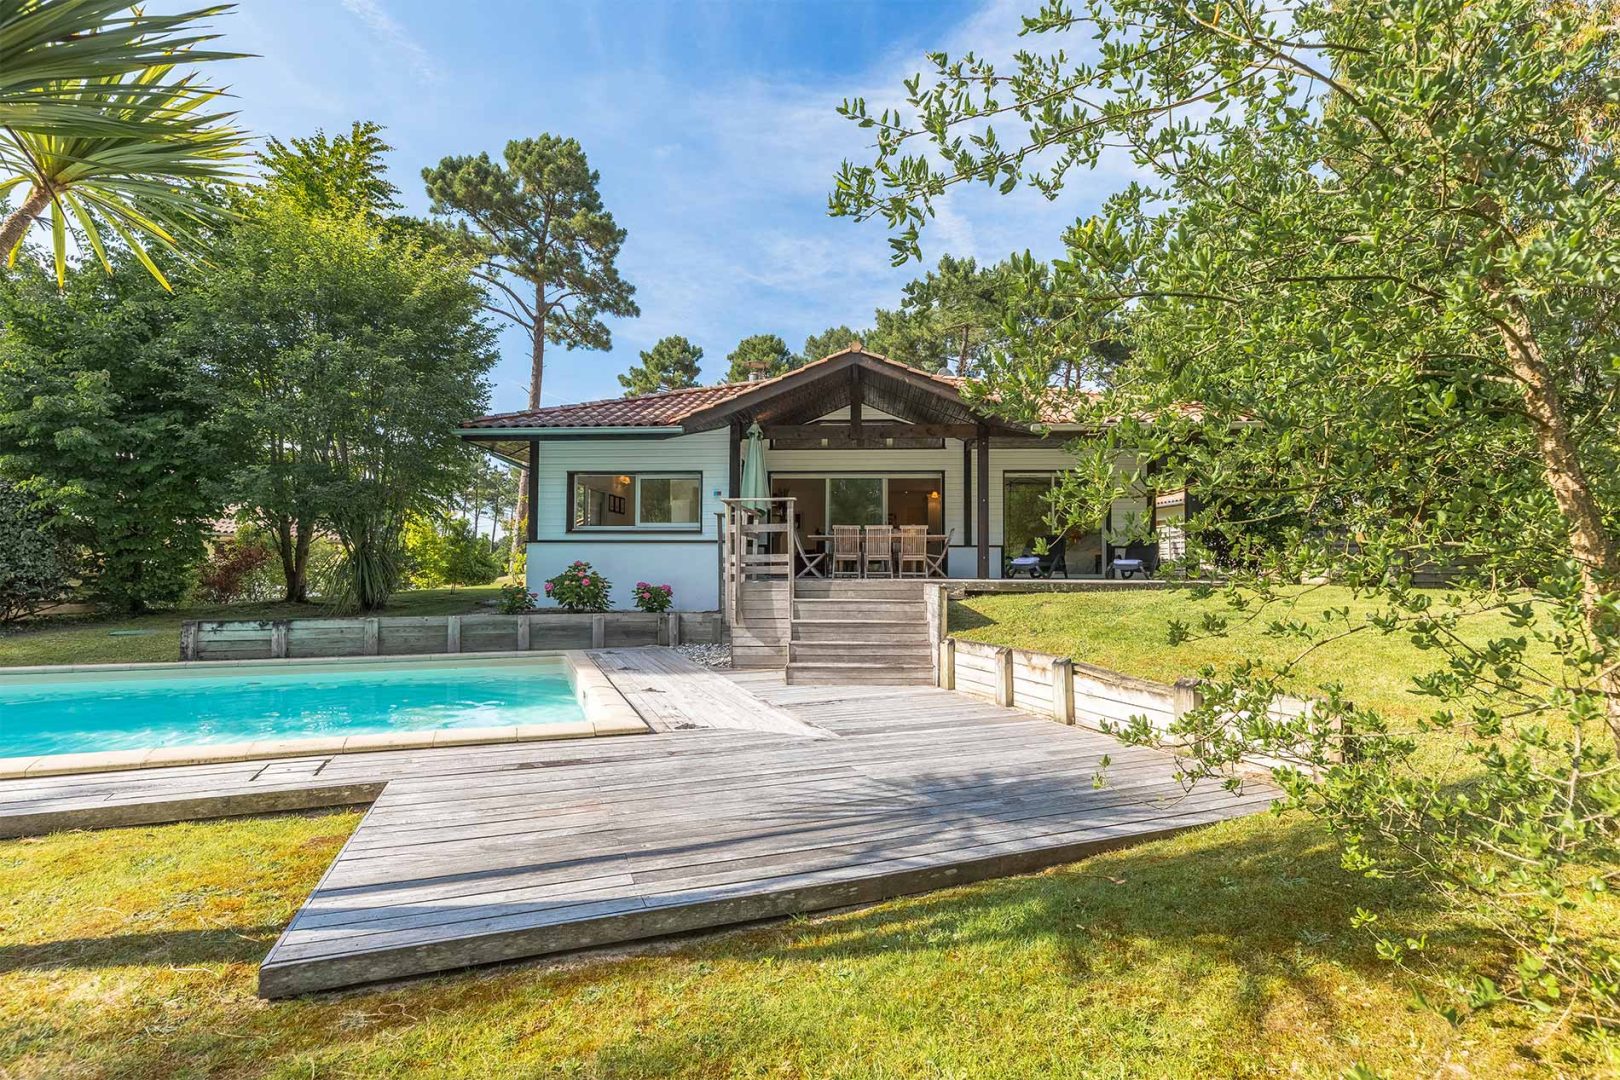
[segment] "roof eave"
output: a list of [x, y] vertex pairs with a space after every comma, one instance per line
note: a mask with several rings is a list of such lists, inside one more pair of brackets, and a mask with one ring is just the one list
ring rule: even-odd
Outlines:
[[485, 427], [459, 428], [456, 434], [465, 439], [493, 439], [567, 435], [679, 435], [687, 433], [681, 425], [660, 425], [656, 426], [640, 425], [575, 425], [569, 426], [506, 428]]

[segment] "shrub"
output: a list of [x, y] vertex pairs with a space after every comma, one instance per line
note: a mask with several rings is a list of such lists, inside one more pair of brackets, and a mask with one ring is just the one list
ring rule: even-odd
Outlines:
[[407, 521], [401, 536], [406, 558], [404, 568], [406, 584], [412, 588], [434, 588], [446, 585], [485, 585], [499, 577], [501, 568], [488, 540], [474, 532], [470, 524], [462, 519], [439, 520], [425, 515], [413, 515]]
[[655, 585], [645, 582], [637, 582], [634, 592], [636, 608], [641, 611], [655, 613], [667, 611], [672, 605], [672, 587], [668, 585]]
[[600, 612], [608, 610], [608, 598], [612, 585], [593, 569], [590, 564], [582, 561], [576, 561], [556, 576], [544, 583], [545, 593], [566, 611]]
[[54, 530], [25, 494], [9, 484], [0, 481], [0, 624], [20, 620], [66, 597], [74, 563], [72, 550]]
[[526, 586], [515, 584], [501, 585], [497, 609], [502, 614], [517, 614], [536, 610], [538, 595], [527, 590]]
[[216, 544], [209, 558], [199, 571], [198, 598], [209, 603], [224, 604], [246, 599], [261, 599], [252, 595], [259, 571], [276, 560], [275, 552], [270, 546], [251, 534], [239, 533]]

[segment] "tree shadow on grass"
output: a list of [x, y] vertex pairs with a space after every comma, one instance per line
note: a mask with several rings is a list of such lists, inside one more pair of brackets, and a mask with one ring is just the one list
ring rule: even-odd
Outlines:
[[271, 926], [152, 931], [66, 939], [37, 944], [0, 944], [0, 977], [15, 972], [143, 966], [160, 966], [244, 962], [258, 963], [284, 928], [279, 924]]

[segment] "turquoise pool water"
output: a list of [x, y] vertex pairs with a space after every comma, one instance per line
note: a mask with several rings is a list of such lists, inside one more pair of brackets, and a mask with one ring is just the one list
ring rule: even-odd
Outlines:
[[514, 660], [304, 664], [283, 666], [210, 664], [206, 668], [66, 674], [47, 676], [0, 676], [0, 757], [430, 729], [555, 723], [583, 719], [561, 660], [524, 658]]

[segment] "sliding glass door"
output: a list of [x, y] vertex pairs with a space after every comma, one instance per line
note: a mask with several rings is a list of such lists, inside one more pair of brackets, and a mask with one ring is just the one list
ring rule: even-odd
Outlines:
[[798, 527], [803, 535], [826, 534], [832, 525], [925, 525], [934, 534], [943, 533], [943, 480], [941, 474], [856, 474], [774, 473], [771, 479], [773, 497], [793, 497], [797, 502]]

